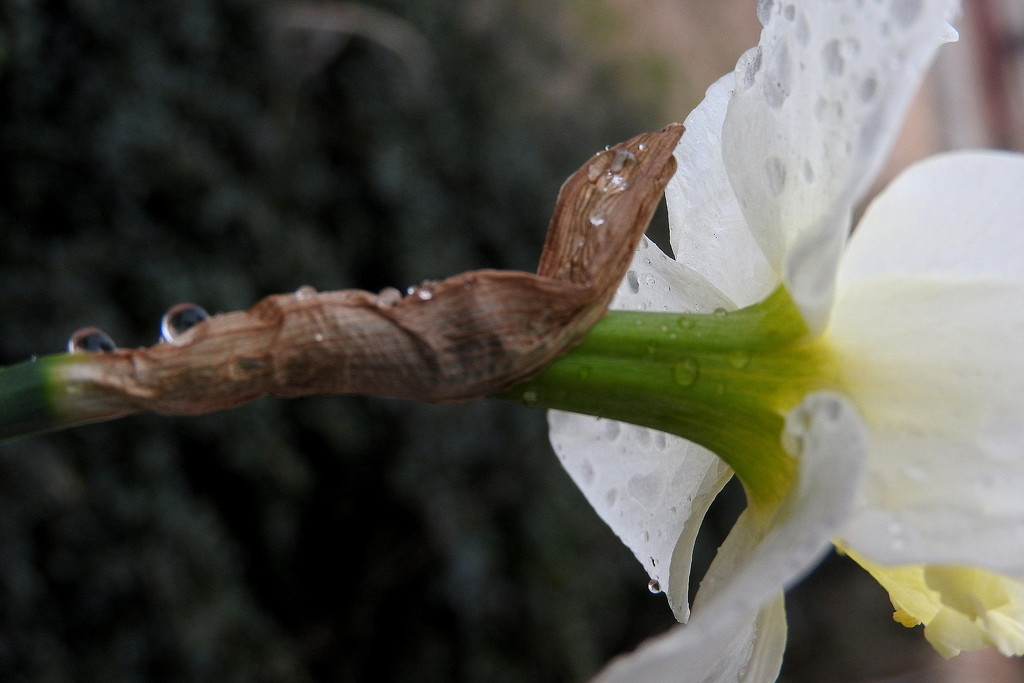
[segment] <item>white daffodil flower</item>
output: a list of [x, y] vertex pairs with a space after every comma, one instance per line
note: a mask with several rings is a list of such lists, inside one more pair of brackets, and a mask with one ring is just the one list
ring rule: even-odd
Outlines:
[[[872, 203], [851, 235], [851, 216], [884, 162], [915, 90], [940, 44], [956, 37], [948, 22], [957, 8], [953, 0], [846, 0], [802, 3], [760, 0], [757, 11], [764, 27], [759, 46], [749, 51], [685, 121], [687, 130], [677, 150], [678, 170], [667, 191], [673, 260], [644, 242], [612, 308], [696, 313], [745, 308], [767, 298], [797, 311], [804, 326], [798, 374], [818, 373], [821, 381], [793, 380], [800, 394], [773, 393], [770, 401], [786, 418], [772, 436], [797, 463], [784, 493], [774, 498], [754, 464], [739, 473], [751, 501], [704, 578], [690, 617], [687, 590], [693, 545], [703, 515], [733, 471], [708, 450], [675, 436], [610, 420], [551, 411], [551, 436], [556, 452], [591, 504], [639, 558], [683, 625], [607, 667], [601, 680], [767, 680], [777, 676], [786, 639], [782, 591], [809, 570], [833, 540], [888, 588], [902, 624], [925, 623], [925, 636], [944, 655], [994, 644], [1005, 654], [1024, 654], [1024, 358], [1018, 349], [1024, 317], [1024, 157], [992, 151], [940, 155], [908, 169]], [[681, 383], [705, 382], [702, 365], [680, 363]], [[756, 368], [759, 358], [740, 354], [735, 365]], [[725, 428], [746, 433], [743, 415]]]

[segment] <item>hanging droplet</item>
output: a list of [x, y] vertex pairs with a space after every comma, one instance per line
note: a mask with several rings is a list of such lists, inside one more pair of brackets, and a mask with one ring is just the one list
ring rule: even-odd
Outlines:
[[655, 594], [661, 594], [663, 591], [661, 585], [659, 581], [655, 579], [651, 579], [648, 583], [648, 589], [650, 593]]
[[116, 350], [116, 345], [112, 338], [97, 327], [84, 327], [74, 332], [69, 339], [67, 349], [68, 353], [110, 353]]
[[192, 303], [180, 303], [170, 308], [163, 317], [161, 323], [161, 337], [165, 342], [174, 343], [179, 341], [182, 335], [199, 323], [209, 318], [209, 314], [202, 308]]

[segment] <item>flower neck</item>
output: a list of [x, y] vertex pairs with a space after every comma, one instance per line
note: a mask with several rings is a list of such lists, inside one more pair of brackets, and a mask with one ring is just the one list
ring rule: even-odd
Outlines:
[[610, 311], [591, 331], [580, 345], [501, 397], [530, 406], [564, 410], [624, 421], [678, 435], [712, 450], [736, 471], [754, 505], [772, 507], [787, 493], [796, 465], [785, 449], [781, 439], [785, 414], [808, 392], [837, 386], [836, 374], [831, 356], [820, 340], [809, 338], [807, 327], [786, 290], [780, 287], [764, 301], [738, 311], [691, 314]]

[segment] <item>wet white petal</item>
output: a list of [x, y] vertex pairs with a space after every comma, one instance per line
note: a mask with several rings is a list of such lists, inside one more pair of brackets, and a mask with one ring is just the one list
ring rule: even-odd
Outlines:
[[672, 249], [678, 262], [700, 273], [735, 303], [727, 308], [743, 307], [761, 301], [775, 286], [777, 278], [747, 226], [726, 173], [721, 146], [722, 127], [735, 79], [731, 73], [710, 86], [702, 103], [684, 120], [686, 130], [676, 149], [677, 171], [665, 191], [670, 224]]
[[872, 430], [868, 480], [843, 536], [848, 546], [879, 563], [967, 564], [1024, 577], [1024, 464], [1019, 447], [1024, 441], [1024, 361], [1019, 338], [1024, 318], [1024, 157], [994, 153], [963, 153], [933, 158], [906, 171], [872, 204], [852, 240], [839, 271], [836, 308], [828, 334], [843, 367], [845, 383]]
[[695, 270], [675, 261], [664, 254], [654, 242], [644, 237], [639, 244], [631, 265], [611, 304], [611, 309], [662, 312], [709, 313], [718, 308], [732, 309], [736, 306], [731, 299]]
[[556, 411], [549, 411], [552, 444], [563, 465], [599, 515], [634, 553], [653, 580], [658, 582], [678, 620], [685, 622], [689, 615], [688, 587], [693, 548], [699, 527], [710, 504], [732, 474], [730, 469], [718, 458], [705, 449], [677, 437], [652, 430], [601, 418], [594, 418]]
[[771, 681], [777, 674], [785, 642], [785, 626], [780, 591], [802, 577], [830, 547], [829, 541], [844, 522], [859, 482], [866, 449], [864, 428], [851, 404], [838, 395], [823, 392], [809, 395], [787, 418], [786, 441], [800, 455], [799, 474], [789, 496], [768, 520], [749, 508], [743, 513], [712, 564], [698, 594], [691, 622], [643, 645], [634, 654], [614, 660], [597, 680], [630, 682], [644, 680], [707, 681]]
[[[762, 0], [758, 12], [765, 26], [759, 46], [748, 52], [737, 65], [734, 97], [730, 100], [722, 136], [725, 166], [746, 220], [771, 265], [782, 276], [813, 331], [823, 329], [831, 303], [831, 281], [849, 225], [848, 214], [876, 176], [901, 125], [906, 108], [938, 46], [949, 38], [948, 16], [956, 3], [949, 0], [893, 0], [858, 3], [793, 3]], [[805, 268], [817, 271], [807, 276]]]

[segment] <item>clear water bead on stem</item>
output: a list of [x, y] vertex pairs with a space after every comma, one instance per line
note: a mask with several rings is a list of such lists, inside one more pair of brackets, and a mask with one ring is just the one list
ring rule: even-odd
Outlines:
[[100, 329], [95, 327], [84, 327], [75, 331], [68, 340], [67, 351], [70, 353], [79, 353], [83, 352], [92, 353], [109, 353], [116, 350], [116, 345], [112, 338]]
[[199, 323], [209, 318], [209, 314], [200, 306], [190, 303], [180, 303], [170, 308], [163, 317], [161, 323], [161, 337], [165, 342], [174, 343], [179, 340], [184, 333]]

